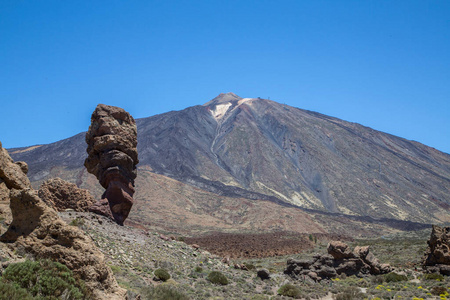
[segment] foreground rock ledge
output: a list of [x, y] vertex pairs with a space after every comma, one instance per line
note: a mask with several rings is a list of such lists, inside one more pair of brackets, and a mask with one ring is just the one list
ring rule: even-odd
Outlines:
[[87, 287], [92, 293], [92, 299], [99, 300], [119, 300], [126, 299], [126, 290], [119, 287], [110, 268], [105, 263], [103, 254], [98, 249], [90, 237], [86, 236], [84, 232], [74, 226], [70, 226], [60, 219], [56, 211], [43, 202], [39, 197], [36, 191], [31, 188], [27, 177], [25, 163], [14, 163], [6, 150], [2, 148], [0, 142], [0, 189], [3, 202], [9, 202], [12, 219], [8, 229], [0, 238], [0, 242], [7, 246], [12, 251], [20, 251], [28, 254], [37, 259], [49, 259], [62, 263], [72, 270], [74, 275], [85, 281]]
[[137, 175], [136, 165], [138, 164], [137, 145], [137, 129], [135, 121], [131, 115], [121, 108], [102, 104], [99, 104], [93, 113], [91, 119], [91, 124], [87, 133], [86, 138], [88, 158], [85, 161], [85, 165], [89, 173], [95, 175], [101, 184], [106, 190], [101, 199], [89, 209], [92, 211], [104, 215], [113, 219], [122, 226], [129, 213], [133, 204], [134, 185], [134, 181]]

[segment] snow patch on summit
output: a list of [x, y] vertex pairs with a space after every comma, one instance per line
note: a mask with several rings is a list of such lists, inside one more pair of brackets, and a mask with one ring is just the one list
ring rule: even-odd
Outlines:
[[212, 109], [211, 112], [215, 119], [217, 120], [222, 118], [228, 110], [232, 104], [231, 102], [229, 103], [216, 105], [213, 111]]

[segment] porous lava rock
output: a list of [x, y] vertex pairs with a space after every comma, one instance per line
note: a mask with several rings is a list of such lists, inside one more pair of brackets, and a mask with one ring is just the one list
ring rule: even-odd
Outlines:
[[26, 175], [28, 171], [28, 165], [24, 162], [14, 162], [8, 153], [6, 149], [3, 148], [0, 141], [0, 182], [4, 183], [4, 186], [9, 189], [22, 189], [31, 187], [30, 181]]
[[66, 181], [59, 178], [53, 178], [44, 182], [40, 187], [38, 193], [39, 197], [48, 205], [58, 211], [63, 211], [67, 209], [72, 209], [79, 212], [86, 212], [95, 202], [95, 200], [88, 190], [78, 188], [75, 184]]
[[441, 227], [433, 224], [431, 235], [428, 241], [428, 247], [424, 256], [423, 263], [423, 268], [429, 272], [438, 272], [444, 275], [450, 275], [450, 227]]
[[320, 281], [324, 279], [334, 278], [338, 275], [344, 274], [348, 276], [355, 275], [361, 277], [371, 274], [375, 275], [387, 273], [391, 271], [391, 267], [387, 264], [380, 264], [376, 258], [369, 250], [369, 246], [357, 247], [351, 251], [348, 245], [339, 241], [331, 241], [328, 246], [328, 254], [322, 255], [318, 254], [314, 255], [312, 259], [308, 260], [298, 260], [290, 258], [287, 262], [287, 267], [284, 272], [294, 278], [313, 281]]
[[37, 191], [33, 190], [25, 173], [26, 169], [24, 164], [14, 163], [6, 150], [2, 148], [0, 142], [0, 174], [2, 195], [6, 197], [10, 207], [9, 214], [13, 217], [7, 230], [0, 238], [0, 252], [6, 253], [5, 248], [11, 253], [20, 252], [37, 259], [49, 259], [62, 263], [73, 271], [75, 276], [85, 281], [87, 287], [91, 293], [91, 299], [102, 300], [122, 300], [126, 298], [126, 290], [119, 287], [110, 268], [106, 265], [103, 255], [94, 244], [93, 240], [77, 227], [69, 225], [62, 221], [55, 210], [46, 204], [39, 197]]
[[91, 207], [91, 211], [107, 216], [114, 220], [122, 226], [129, 213], [133, 204], [134, 185], [134, 181], [137, 175], [136, 165], [138, 164], [137, 143], [137, 129], [135, 121], [131, 115], [122, 108], [99, 104], [93, 113], [91, 119], [91, 124], [86, 135], [87, 150], [88, 156], [85, 161], [85, 166], [90, 173], [96, 176], [100, 183], [106, 190], [101, 199]]

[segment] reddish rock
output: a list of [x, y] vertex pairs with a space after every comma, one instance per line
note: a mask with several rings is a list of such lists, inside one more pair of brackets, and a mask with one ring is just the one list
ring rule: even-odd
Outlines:
[[85, 165], [88, 171], [96, 176], [100, 183], [106, 190], [101, 199], [96, 204], [91, 207], [91, 211], [107, 216], [115, 220], [118, 224], [122, 225], [129, 213], [133, 204], [134, 183], [137, 173], [136, 166], [138, 162], [137, 147], [137, 130], [135, 121], [131, 115], [121, 108], [102, 104], [99, 104], [93, 113], [91, 119], [91, 124], [86, 135], [87, 149], [88, 157], [85, 161]]
[[423, 260], [423, 267], [431, 272], [435, 272], [437, 271], [445, 275], [450, 275], [450, 227], [441, 227], [433, 224], [431, 236], [428, 242], [428, 247]]
[[40, 187], [38, 193], [39, 197], [48, 205], [59, 211], [63, 211], [67, 209], [73, 209], [74, 211], [83, 212], [88, 211], [90, 206], [94, 205], [95, 200], [88, 190], [78, 188], [75, 184], [63, 180], [59, 178], [55, 178], [45, 181]]
[[328, 253], [335, 259], [353, 258], [354, 257], [354, 253], [353, 253], [348, 245], [340, 241], [331, 241], [328, 245]]

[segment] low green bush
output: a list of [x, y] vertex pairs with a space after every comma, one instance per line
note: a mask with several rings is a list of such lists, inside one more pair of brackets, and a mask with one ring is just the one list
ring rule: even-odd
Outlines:
[[2, 283], [11, 284], [24, 289], [30, 294], [35, 297], [40, 297], [40, 299], [53, 299], [63, 297], [70, 299], [84, 299], [90, 296], [83, 281], [75, 279], [71, 270], [61, 263], [55, 262], [49, 260], [29, 261], [11, 264], [7, 267], [2, 275], [1, 279]]
[[426, 280], [435, 280], [442, 281], [444, 280], [444, 276], [438, 273], [431, 273], [429, 274], [424, 274], [422, 278]]
[[171, 278], [170, 274], [164, 269], [160, 268], [154, 271], [154, 273], [155, 277], [160, 280], [162, 281], [166, 281]]
[[244, 262], [243, 265], [249, 270], [256, 270], [256, 266], [250, 263]]
[[349, 286], [344, 289], [344, 291], [336, 295], [335, 298], [337, 300], [355, 300], [364, 299], [364, 295], [358, 287], [353, 286]]
[[211, 271], [213, 272], [210, 272], [207, 278], [211, 283], [216, 284], [222, 285], [226, 285], [228, 284], [228, 280], [225, 275], [224, 276], [221, 272], [215, 271]]
[[436, 287], [432, 287], [430, 291], [432, 295], [438, 296], [442, 294], [444, 294], [444, 295], [448, 292], [446, 287], [440, 286], [434, 286]]
[[299, 288], [293, 285], [289, 284], [284, 284], [286, 285], [281, 286], [277, 292], [279, 295], [291, 297], [297, 299], [301, 297], [301, 292]]
[[199, 266], [196, 266], [195, 268], [195, 272], [199, 273], [203, 272], [203, 268]]
[[164, 284], [155, 287], [149, 288], [150, 287], [144, 288], [141, 292], [141, 299], [146, 300], [168, 300], [166, 299], [175, 300], [187, 300], [190, 298], [174, 287], [175, 286]]
[[395, 282], [406, 281], [408, 280], [406, 275], [396, 274], [398, 273], [392, 272], [385, 275], [384, 278], [386, 282]]
[[27, 292], [27, 290], [20, 287], [13, 283], [7, 283], [0, 281], [0, 300], [33, 300], [33, 296]]

